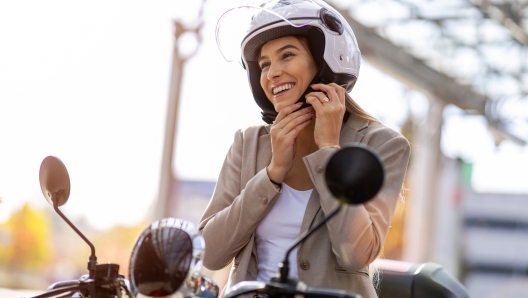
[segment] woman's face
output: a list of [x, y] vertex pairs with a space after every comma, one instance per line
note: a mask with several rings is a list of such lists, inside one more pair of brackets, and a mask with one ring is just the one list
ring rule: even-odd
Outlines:
[[258, 62], [261, 69], [260, 83], [267, 97], [273, 104], [277, 112], [285, 107], [295, 103], [302, 95], [310, 83], [317, 72], [317, 67], [311, 54], [307, 47], [297, 38], [292, 36], [288, 36], [269, 41], [263, 45]]

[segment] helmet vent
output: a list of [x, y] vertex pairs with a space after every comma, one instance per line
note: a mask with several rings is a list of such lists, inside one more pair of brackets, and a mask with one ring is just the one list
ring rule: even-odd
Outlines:
[[320, 11], [320, 17], [322, 22], [328, 29], [337, 33], [340, 35], [343, 34], [344, 30], [343, 26], [341, 22], [337, 16], [326, 8], [322, 8]]

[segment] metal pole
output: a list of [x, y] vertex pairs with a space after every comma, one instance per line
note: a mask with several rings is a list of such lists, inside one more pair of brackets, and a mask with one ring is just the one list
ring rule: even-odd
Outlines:
[[[169, 98], [165, 130], [161, 169], [158, 201], [155, 207], [155, 219], [165, 218], [174, 215], [177, 198], [174, 195], [177, 179], [174, 175], [172, 170], [173, 166], [174, 154], [176, 146], [176, 135], [178, 119], [181, 87], [183, 76], [183, 69], [186, 61], [190, 58], [195, 55], [202, 41], [200, 31], [203, 26], [203, 13], [205, 0], [202, 3], [198, 16], [198, 25], [192, 28], [188, 28], [178, 21], [173, 22], [175, 30], [174, 34], [175, 38], [173, 53], [172, 76], [171, 75]], [[197, 45], [193, 52], [184, 56], [179, 52], [179, 40], [183, 33], [195, 33]]]
[[438, 199], [437, 192], [439, 173], [439, 162], [442, 155], [440, 147], [442, 125], [443, 121], [443, 111], [445, 106], [445, 102], [435, 99], [430, 99], [430, 105], [426, 123], [416, 127], [416, 133], [413, 138], [415, 142], [412, 147], [412, 152], [409, 172], [409, 203], [406, 205], [408, 209], [406, 213], [404, 232], [404, 237], [402, 259], [406, 261], [417, 262], [423, 262], [431, 260], [433, 248], [432, 244], [436, 238], [434, 234], [436, 230], [434, 226], [436, 215], [435, 207]]
[[177, 21], [174, 22], [175, 32], [175, 40], [173, 52], [172, 74], [170, 84], [170, 88], [168, 105], [163, 149], [161, 169], [158, 203], [156, 207], [156, 220], [170, 216], [170, 210], [173, 205], [171, 202], [173, 190], [175, 183], [175, 178], [172, 169], [174, 154], [174, 149], [176, 145], [176, 138], [177, 122], [179, 107], [181, 84], [184, 64], [186, 59], [182, 58], [179, 53], [178, 40], [179, 36], [185, 31], [184, 27]]

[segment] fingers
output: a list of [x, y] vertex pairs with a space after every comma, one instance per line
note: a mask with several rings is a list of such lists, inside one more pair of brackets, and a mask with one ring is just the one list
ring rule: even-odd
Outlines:
[[[296, 104], [286, 107], [280, 110], [275, 122], [273, 126], [280, 128], [284, 128], [291, 122], [295, 119], [299, 117], [306, 118], [310, 118], [313, 113], [313, 108], [311, 107], [304, 108], [300, 110], [296, 110], [303, 104], [301, 103], [296, 103]], [[296, 123], [300, 121], [297, 120]]]
[[338, 85], [334, 83], [332, 83], [328, 85], [332, 87], [333, 87], [336, 92], [337, 95], [340, 100], [341, 104], [345, 105], [345, 99], [346, 89], [341, 86]]
[[301, 122], [293, 127], [288, 133], [289, 136], [295, 138], [298, 136], [301, 131], [311, 123], [314, 113], [312, 113], [310, 117], [303, 122]]
[[346, 90], [342, 87], [334, 83], [329, 83], [331, 84], [314, 84], [311, 86], [314, 90], [318, 91], [323, 92], [328, 96], [330, 102], [334, 101], [335, 103], [339, 103], [343, 105], [345, 104], [345, 94]]
[[289, 115], [274, 128], [280, 130], [280, 134], [289, 137], [293, 138], [297, 137], [298, 133], [303, 128], [309, 123], [315, 114], [313, 107], [309, 107], [293, 113]]
[[[308, 125], [315, 114], [313, 107], [309, 107], [293, 112], [292, 113], [290, 107], [297, 108], [301, 105], [293, 105], [288, 107], [283, 108], [279, 113], [275, 122], [272, 126], [270, 132], [272, 136], [272, 142], [277, 142], [281, 143], [284, 142], [288, 143], [292, 143], [302, 129]], [[286, 115], [287, 112], [291, 112], [290, 113]], [[281, 116], [279, 119], [279, 115]]]
[[[315, 113], [313, 107], [308, 107], [297, 111], [300, 105], [292, 105], [292, 108], [286, 107], [279, 112], [280, 118], [279, 117], [271, 127], [270, 133], [271, 137], [272, 153], [272, 160], [270, 165], [272, 169], [278, 169], [282, 176], [279, 175], [275, 177], [282, 177], [291, 169], [293, 157], [295, 156], [295, 140], [301, 131], [310, 124]], [[279, 180], [274, 181], [282, 181], [282, 178]]]
[[310, 107], [305, 109], [311, 109], [312, 111], [299, 116], [294, 118], [290, 121], [283, 127], [281, 129], [280, 134], [285, 137], [292, 140], [296, 138], [301, 130], [308, 125], [311, 121], [315, 113], [313, 112], [313, 109], [314, 108]]
[[329, 91], [328, 95], [322, 92], [312, 92], [306, 95], [306, 99], [308, 103], [312, 104], [316, 112], [319, 113], [325, 111], [325, 113], [331, 112], [335, 110], [336, 112], [343, 108], [337, 96], [337, 93], [334, 91]]
[[297, 110], [302, 104], [303, 103], [299, 102], [292, 105], [285, 107], [279, 111], [279, 112], [275, 120], [275, 124], [278, 124], [283, 119], [289, 115]]
[[324, 102], [325, 104], [324, 99], [327, 97], [323, 95], [318, 94], [321, 92], [312, 92], [306, 95], [306, 102], [312, 105], [313, 107], [316, 111], [319, 111], [323, 108]]

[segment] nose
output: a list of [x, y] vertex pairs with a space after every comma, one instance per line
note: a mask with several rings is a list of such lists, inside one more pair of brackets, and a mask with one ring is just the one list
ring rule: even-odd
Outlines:
[[271, 63], [268, 69], [267, 76], [268, 80], [272, 80], [278, 77], [282, 74], [282, 68], [281, 68], [279, 63]]

